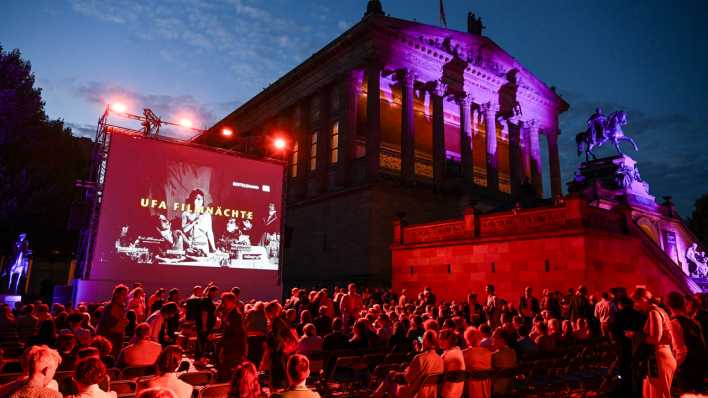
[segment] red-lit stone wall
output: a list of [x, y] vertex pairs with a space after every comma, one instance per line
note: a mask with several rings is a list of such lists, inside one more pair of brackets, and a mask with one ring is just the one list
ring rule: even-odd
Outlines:
[[[466, 230], [464, 219], [433, 224], [394, 228], [394, 244], [392, 248], [392, 287], [399, 293], [403, 288], [415, 294], [428, 285], [439, 298], [462, 300], [470, 292], [483, 293], [487, 283], [495, 285], [498, 295], [516, 302], [525, 286], [532, 286], [539, 296], [544, 287], [563, 291], [584, 283], [594, 293], [614, 287], [624, 287], [631, 291], [636, 285], [644, 285], [657, 294], [664, 295], [672, 290], [687, 292], [691, 290], [679, 267], [672, 263], [636, 226], [624, 225], [622, 214], [588, 207], [574, 199], [560, 207], [538, 210], [477, 217], [468, 214]], [[497, 226], [496, 232], [489, 226]]]

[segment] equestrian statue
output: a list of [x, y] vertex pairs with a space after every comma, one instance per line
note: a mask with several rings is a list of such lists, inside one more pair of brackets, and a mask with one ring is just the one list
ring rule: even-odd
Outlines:
[[611, 140], [619, 155], [625, 155], [620, 146], [620, 141], [629, 141], [633, 146], [635, 151], [638, 151], [638, 147], [632, 138], [624, 135], [621, 127], [628, 123], [627, 113], [624, 111], [617, 111], [613, 112], [607, 117], [602, 113], [602, 109], [597, 108], [595, 112], [586, 122], [587, 128], [584, 132], [581, 132], [576, 135], [577, 151], [578, 156], [584, 153], [587, 162], [591, 156], [593, 160], [597, 159], [596, 155], [591, 150], [600, 147]]

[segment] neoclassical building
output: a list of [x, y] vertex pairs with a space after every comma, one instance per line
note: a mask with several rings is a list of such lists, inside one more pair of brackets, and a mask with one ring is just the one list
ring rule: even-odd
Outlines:
[[[379, 1], [370, 1], [362, 20], [213, 126], [209, 132], [195, 139], [201, 143], [263, 155], [268, 137], [283, 135], [289, 138], [284, 278], [286, 284], [329, 285], [349, 279], [389, 285], [391, 276], [391, 222], [395, 219], [413, 223], [459, 217], [471, 204], [481, 212], [513, 207], [516, 202], [528, 208], [562, 195], [558, 147], [558, 118], [569, 106], [558, 94], [482, 33], [482, 24], [469, 14], [467, 33], [386, 16]], [[235, 131], [236, 139], [221, 135], [222, 127]]]

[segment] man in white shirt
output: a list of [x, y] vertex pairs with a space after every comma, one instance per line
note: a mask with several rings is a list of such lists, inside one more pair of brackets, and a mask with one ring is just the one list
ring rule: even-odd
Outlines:
[[611, 307], [609, 300], [609, 296], [607, 292], [603, 292], [601, 296], [601, 300], [595, 305], [594, 315], [596, 319], [600, 322], [601, 332], [603, 337], [608, 336], [608, 324], [612, 314]]
[[124, 348], [120, 353], [116, 364], [120, 367], [131, 366], [142, 366], [153, 365], [162, 351], [162, 347], [159, 343], [155, 342], [150, 339], [150, 325], [147, 323], [141, 323], [136, 327], [135, 334], [136, 342]]

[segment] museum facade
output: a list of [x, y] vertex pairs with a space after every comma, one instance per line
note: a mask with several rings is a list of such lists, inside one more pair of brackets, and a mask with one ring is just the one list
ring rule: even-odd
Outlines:
[[[389, 285], [391, 278], [391, 219], [421, 222], [461, 216], [470, 204], [483, 213], [522, 202], [527, 206], [551, 203], [544, 196], [544, 188], [553, 199], [562, 196], [558, 144], [558, 116], [569, 107], [565, 100], [482, 33], [481, 21], [469, 14], [467, 33], [386, 16], [379, 1], [370, 1], [362, 20], [216, 124], [196, 142], [265, 156], [263, 142], [280, 133], [289, 137], [284, 276], [286, 284], [330, 285], [347, 280], [365, 281], [370, 284]], [[219, 134], [223, 127], [235, 130], [238, 141]]]

